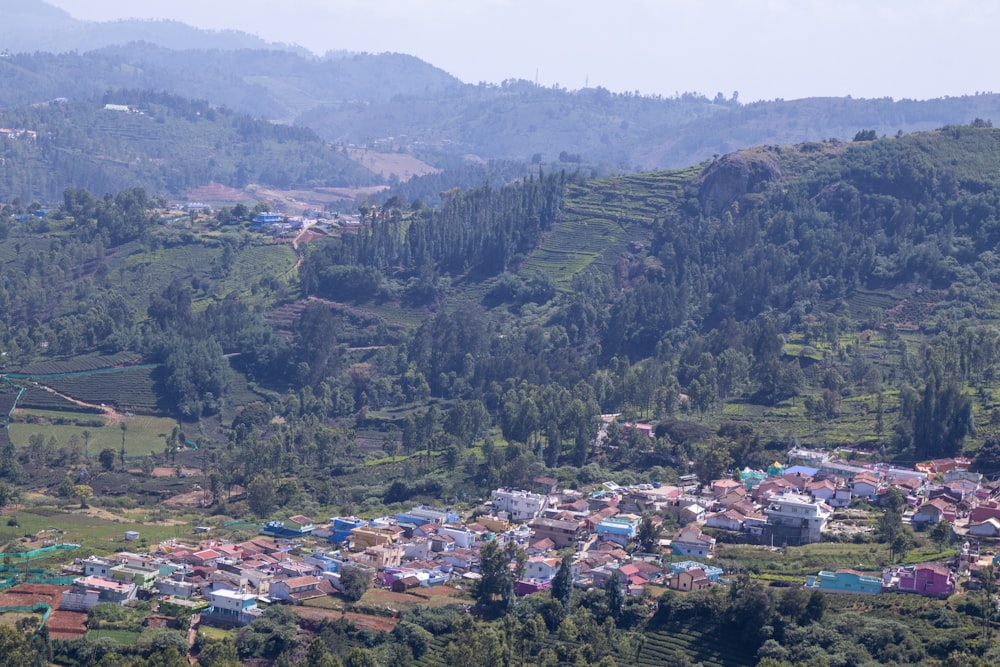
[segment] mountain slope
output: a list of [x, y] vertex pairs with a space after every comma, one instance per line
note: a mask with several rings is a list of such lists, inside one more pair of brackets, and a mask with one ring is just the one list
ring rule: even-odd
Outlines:
[[212, 181], [240, 189], [252, 184], [276, 188], [351, 187], [381, 183], [381, 179], [307, 129], [278, 125], [168, 95], [131, 91], [108, 92], [102, 100], [66, 101], [0, 113], [0, 126], [19, 130], [30, 127], [32, 133], [0, 139], [0, 157], [5, 163], [0, 175], [0, 197], [51, 202], [60, 200], [65, 187], [80, 187], [103, 194], [141, 185], [151, 193], [183, 198], [189, 189]]

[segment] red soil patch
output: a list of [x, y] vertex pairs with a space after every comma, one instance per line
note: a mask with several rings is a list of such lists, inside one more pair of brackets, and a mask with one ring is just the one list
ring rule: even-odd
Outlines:
[[86, 634], [87, 630], [86, 626], [88, 615], [82, 612], [77, 612], [57, 610], [52, 613], [46, 623], [50, 636], [55, 639], [62, 639], [71, 640], [81, 638]]
[[34, 584], [26, 583], [15, 586], [0, 594], [0, 606], [29, 606], [42, 603], [48, 604], [54, 609], [59, 607], [63, 592], [72, 587], [49, 584]]
[[325, 234], [309, 230], [305, 230], [297, 239], [297, 243], [308, 243], [316, 240], [322, 238], [327, 238], [329, 237]]
[[46, 624], [51, 637], [57, 639], [76, 639], [85, 635], [87, 630], [86, 625], [88, 615], [84, 613], [58, 610], [64, 591], [69, 590], [70, 586], [25, 583], [15, 586], [0, 594], [0, 606], [32, 606], [36, 604], [48, 604], [53, 610]]

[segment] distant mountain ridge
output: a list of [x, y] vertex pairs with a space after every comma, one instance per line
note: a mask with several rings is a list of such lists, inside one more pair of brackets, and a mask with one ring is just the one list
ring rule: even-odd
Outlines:
[[[298, 47], [270, 44], [244, 33], [202, 31], [173, 21], [127, 21], [104, 23], [80, 21], [41, 0], [10, 0], [0, 34], [0, 109], [15, 110], [63, 98], [73, 101], [93, 100], [110, 90], [157, 91], [279, 123], [308, 127], [329, 143], [412, 155], [441, 170], [462, 169], [465, 164], [495, 160], [581, 166], [603, 173], [680, 168], [751, 146], [852, 139], [862, 129], [889, 136], [972, 122], [976, 118], [1000, 122], [1000, 95], [988, 94], [925, 100], [818, 98], [740, 103], [735, 95], [730, 99], [687, 93], [667, 98], [589, 88], [574, 91], [511, 79], [498, 84], [466, 84], [444, 71], [409, 54], [331, 52], [320, 58]], [[442, 191], [454, 187], [442, 179]]]
[[84, 21], [73, 18], [68, 12], [40, 0], [5, 0], [2, 21], [0, 25], [0, 49], [12, 53], [32, 53], [38, 51], [61, 53], [76, 51], [88, 51], [107, 46], [136, 41], [143, 41], [174, 49], [210, 48], [227, 50], [240, 49], [265, 49], [284, 50], [307, 54], [307, 50], [301, 47], [268, 42], [256, 36], [236, 30], [215, 31], [199, 29], [174, 20], [142, 20], [134, 19], [106, 22]]

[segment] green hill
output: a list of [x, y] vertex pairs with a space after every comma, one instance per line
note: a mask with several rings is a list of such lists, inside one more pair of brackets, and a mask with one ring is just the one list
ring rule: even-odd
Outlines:
[[[1000, 132], [983, 123], [872, 141], [810, 143], [747, 149], [686, 170], [595, 179], [544, 170], [512, 185], [449, 193], [441, 208], [367, 207], [361, 230], [318, 236], [296, 251], [238, 225], [222, 226], [211, 219], [166, 226], [144, 194], [134, 191], [99, 200], [75, 190], [45, 219], [3, 223], [3, 346], [12, 370], [33, 361], [133, 351], [154, 370], [121, 374], [123, 391], [112, 374], [92, 384], [73, 376], [51, 388], [89, 404], [111, 401], [164, 412], [192, 420], [236, 413], [242, 403], [268, 398], [269, 410], [320, 434], [287, 464], [343, 457], [344, 482], [368, 478], [366, 489], [399, 482], [392, 498], [436, 491], [462, 495], [499, 483], [517, 484], [546, 469], [573, 477], [594, 473], [653, 481], [688, 472], [688, 460], [702, 476], [716, 476], [731, 466], [765, 466], [791, 443], [856, 450], [855, 455], [910, 461], [976, 451], [999, 424], [996, 260]], [[655, 446], [615, 430], [609, 448], [593, 449], [594, 416], [612, 411], [657, 424]], [[413, 456], [432, 481], [400, 476], [392, 452]], [[32, 392], [29, 400], [57, 408], [61, 400]], [[506, 451], [479, 447], [487, 435], [506, 445]], [[134, 121], [155, 124], [156, 104]], [[251, 471], [267, 457], [244, 461]]]
[[0, 112], [0, 127], [31, 131], [0, 140], [0, 151], [5, 167], [0, 176], [0, 197], [49, 202], [60, 200], [65, 187], [79, 187], [99, 193], [114, 192], [137, 185], [155, 193], [181, 198], [191, 189], [214, 181], [240, 190], [252, 183], [265, 187], [309, 189], [320, 187], [372, 185], [382, 180], [307, 129], [273, 124], [227, 110], [170, 96], [136, 91], [107, 92], [102, 99], [54, 102], [43, 106]]

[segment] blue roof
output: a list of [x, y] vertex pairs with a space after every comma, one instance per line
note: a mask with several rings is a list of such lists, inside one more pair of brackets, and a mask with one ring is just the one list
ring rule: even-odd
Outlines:
[[819, 471], [819, 469], [800, 465], [795, 465], [784, 470], [785, 475], [801, 473], [802, 475], [810, 477], [815, 476]]

